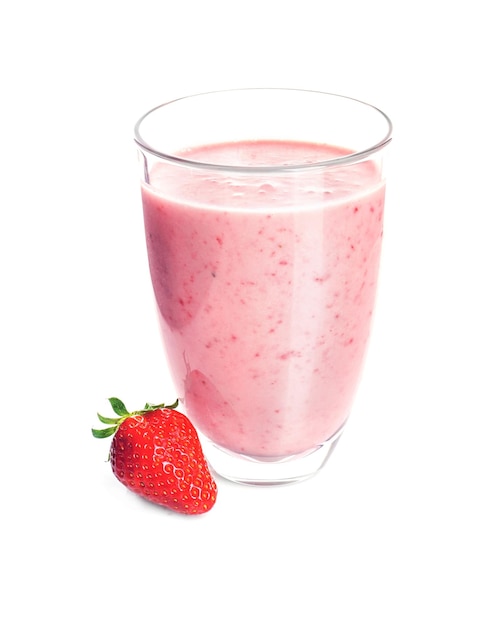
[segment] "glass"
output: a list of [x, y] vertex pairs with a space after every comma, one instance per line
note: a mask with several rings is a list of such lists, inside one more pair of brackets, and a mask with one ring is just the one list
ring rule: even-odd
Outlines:
[[136, 123], [135, 138], [139, 153], [143, 210], [149, 263], [164, 347], [183, 410], [197, 427], [209, 463], [220, 476], [247, 484], [272, 484], [293, 482], [311, 476], [323, 466], [338, 440], [349, 415], [362, 369], [372, 320], [381, 247], [385, 188], [382, 161], [391, 138], [391, 121], [379, 109], [350, 98], [326, 93], [288, 89], [244, 89], [200, 94], [175, 100], [151, 110]]

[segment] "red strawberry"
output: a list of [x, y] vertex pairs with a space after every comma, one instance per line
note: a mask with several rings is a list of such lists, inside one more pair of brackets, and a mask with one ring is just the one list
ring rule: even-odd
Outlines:
[[92, 429], [93, 435], [98, 438], [105, 438], [114, 434], [110, 452], [110, 458], [112, 469], [115, 475], [127, 488], [148, 500], [185, 514], [200, 514], [209, 511], [215, 504], [217, 493], [217, 487], [206, 462], [196, 430], [186, 416], [175, 410], [178, 401], [171, 405], [155, 405], [147, 404], [143, 410], [129, 413], [123, 403], [117, 398], [110, 398], [109, 401], [118, 418], [107, 418], [97, 414], [100, 422], [111, 425], [103, 430]]

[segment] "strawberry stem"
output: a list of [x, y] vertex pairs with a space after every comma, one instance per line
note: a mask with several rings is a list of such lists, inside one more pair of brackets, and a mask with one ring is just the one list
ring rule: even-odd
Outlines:
[[163, 403], [161, 404], [154, 404], [146, 403], [144, 409], [139, 411], [129, 412], [124, 404], [120, 399], [113, 397], [108, 399], [114, 412], [119, 417], [105, 417], [98, 413], [97, 414], [99, 421], [110, 426], [104, 429], [92, 429], [93, 436], [100, 439], [112, 436], [117, 430], [120, 424], [126, 419], [131, 416], [143, 415], [146, 413], [162, 408], [175, 409], [178, 405], [179, 401], [178, 399], [172, 404], [168, 405]]

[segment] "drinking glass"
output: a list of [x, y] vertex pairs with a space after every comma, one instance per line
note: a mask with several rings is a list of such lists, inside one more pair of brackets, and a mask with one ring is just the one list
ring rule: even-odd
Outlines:
[[306, 90], [261, 88], [210, 92], [178, 99], [153, 108], [136, 122], [135, 136], [140, 161], [142, 202], [149, 264], [163, 344], [179, 399], [197, 430], [210, 465], [220, 476], [246, 484], [271, 484], [294, 482], [311, 476], [323, 466], [337, 443], [349, 416], [363, 366], [373, 315], [382, 238], [385, 189], [383, 162], [393, 127], [388, 117], [376, 107], [345, 96]]

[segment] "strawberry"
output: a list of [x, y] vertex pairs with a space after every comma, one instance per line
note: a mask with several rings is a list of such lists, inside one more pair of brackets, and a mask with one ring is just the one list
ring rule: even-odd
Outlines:
[[99, 421], [110, 426], [101, 430], [92, 429], [92, 434], [97, 438], [114, 437], [111, 443], [110, 460], [113, 472], [120, 482], [130, 490], [150, 501], [184, 514], [200, 514], [209, 511], [215, 504], [217, 493], [217, 487], [206, 462], [196, 430], [187, 417], [176, 410], [178, 401], [171, 405], [158, 405], [146, 404], [143, 410], [129, 413], [122, 401], [117, 398], [110, 398], [109, 401], [117, 417], [109, 418], [98, 415]]

